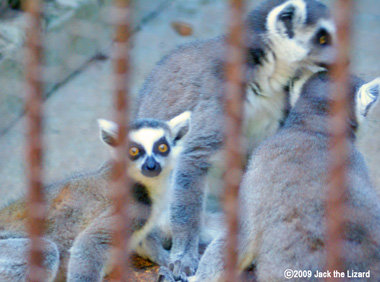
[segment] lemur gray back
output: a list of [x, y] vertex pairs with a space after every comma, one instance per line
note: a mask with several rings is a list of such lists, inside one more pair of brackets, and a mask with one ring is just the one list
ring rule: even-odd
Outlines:
[[[329, 151], [331, 142], [331, 135], [329, 129], [330, 77], [326, 73], [314, 75], [303, 87], [301, 95], [289, 114], [282, 129], [274, 136], [262, 143], [252, 155], [239, 192], [240, 226], [239, 231], [238, 264], [242, 271], [254, 262], [258, 281], [285, 281], [285, 270], [306, 271], [307, 277], [290, 277], [292, 281], [321, 281], [316, 275], [326, 269], [326, 204], [331, 160]], [[345, 280], [350, 281], [349, 275], [366, 275], [354, 281], [380, 281], [380, 203], [379, 196], [370, 181], [368, 169], [362, 156], [355, 146], [356, 133], [368, 111], [372, 109], [379, 97], [380, 78], [365, 85], [359, 78], [351, 77], [349, 87], [349, 118], [346, 123], [350, 126], [350, 133], [347, 139], [349, 157], [347, 167], [347, 191], [344, 196], [346, 209], [343, 215], [345, 224], [342, 259], [344, 266]], [[208, 247], [202, 259], [197, 274], [188, 281], [195, 282], [213, 282], [222, 279], [224, 271], [224, 250], [227, 238], [223, 234]]]
[[[212, 39], [192, 42], [178, 47], [160, 61], [149, 75], [140, 91], [136, 106], [135, 118], [149, 118], [168, 119], [185, 110], [191, 110], [193, 124], [173, 174], [174, 197], [171, 212], [173, 235], [172, 261], [180, 260], [184, 268], [189, 268], [191, 273], [195, 272], [198, 262], [198, 237], [206, 180], [210, 167], [216, 167], [210, 160], [223, 148], [224, 126], [224, 110], [226, 46], [226, 36], [222, 36]], [[331, 62], [331, 51], [335, 36], [335, 29], [327, 8], [318, 1], [312, 0], [273, 1], [266, 0], [248, 16], [245, 22], [246, 43], [247, 47], [245, 69], [246, 95], [244, 105], [244, 136], [248, 153], [254, 147], [277, 130], [287, 108], [287, 99], [284, 89], [297, 69], [316, 67]], [[223, 162], [219, 161], [218, 165], [223, 169]]]
[[[303, 88], [302, 94], [289, 115], [282, 130], [254, 154], [242, 186], [241, 199], [245, 201], [244, 215], [252, 216], [252, 228], [258, 228], [253, 233], [263, 232], [259, 240], [260, 248], [257, 252], [258, 266], [258, 275], [261, 281], [282, 281], [284, 269], [302, 270], [323, 271], [326, 263], [326, 219], [325, 214], [328, 184], [331, 161], [329, 151], [331, 142], [329, 130], [330, 80], [326, 74], [318, 74], [309, 80]], [[349, 152], [348, 173], [348, 189], [346, 195], [345, 230], [343, 247], [344, 251], [342, 255], [345, 269], [364, 272], [371, 271], [371, 278], [365, 281], [378, 281], [380, 277], [380, 204], [378, 196], [370, 181], [367, 167], [361, 154], [355, 146], [355, 135], [359, 125], [357, 106], [360, 101], [358, 91], [364, 82], [351, 76], [349, 88], [349, 119], [350, 133], [347, 139]], [[268, 262], [276, 256], [276, 262], [269, 267]], [[378, 85], [376, 91], [373, 101], [378, 99]], [[367, 104], [368, 110], [373, 105]]]

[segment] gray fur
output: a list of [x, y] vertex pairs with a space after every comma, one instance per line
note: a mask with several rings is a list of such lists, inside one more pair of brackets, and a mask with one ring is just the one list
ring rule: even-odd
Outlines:
[[[171, 262], [180, 261], [183, 268], [189, 268], [193, 274], [198, 264], [198, 246], [206, 182], [210, 167], [216, 164], [210, 160], [218, 155], [223, 147], [224, 125], [224, 107], [223, 98], [225, 90], [224, 72], [226, 53], [226, 38], [221, 36], [210, 40], [192, 42], [178, 47], [160, 61], [153, 70], [141, 89], [136, 106], [135, 118], [153, 118], [166, 120], [186, 110], [192, 110], [192, 126], [174, 171], [174, 179], [173, 183], [174, 197], [171, 208], [171, 220], [174, 239], [171, 254]], [[244, 129], [246, 140], [247, 154], [264, 139], [274, 133], [279, 128], [279, 122], [283, 119], [286, 105], [285, 87], [297, 69], [313, 67], [331, 62], [331, 46], [319, 46], [315, 41], [315, 36], [320, 27], [327, 24], [334, 39], [334, 27], [326, 7], [314, 0], [280, 1], [267, 0], [248, 16], [245, 25], [247, 47], [245, 76], [247, 85], [246, 101], [244, 105]], [[268, 14], [284, 2], [294, 6], [295, 15], [291, 22], [292, 38], [286, 33], [284, 24], [275, 16], [269, 21], [273, 29], [268, 30], [269, 25]], [[220, 160], [216, 166], [223, 170]], [[305, 10], [300, 6], [306, 5]]]
[[[241, 271], [255, 262], [257, 281], [285, 281], [284, 274], [285, 269], [300, 270], [311, 270], [314, 276], [317, 270], [324, 272], [326, 264], [326, 218], [325, 213], [330, 159], [329, 154], [330, 135], [328, 126], [329, 122], [329, 100], [330, 80], [326, 74], [315, 74], [305, 85], [298, 101], [290, 112], [283, 128], [274, 136], [261, 144], [253, 154], [239, 192], [240, 224], [238, 236], [238, 265]], [[370, 181], [367, 167], [360, 152], [356, 149], [355, 142], [356, 132], [362, 120], [357, 114], [356, 109], [361, 102], [358, 98], [360, 89], [366, 88], [359, 79], [352, 77], [350, 83], [350, 133], [347, 139], [349, 156], [348, 171], [348, 188], [346, 196], [345, 230], [342, 255], [345, 270], [364, 272], [370, 271], [371, 278], [355, 279], [355, 281], [380, 281], [380, 202], [377, 194]], [[220, 281], [224, 273], [223, 259], [226, 242], [226, 235], [222, 235], [211, 243], [202, 258], [197, 273], [188, 281], [207, 282]], [[291, 281], [320, 281], [320, 278], [311, 277], [307, 279], [292, 278]], [[367, 100], [367, 112], [374, 106]], [[376, 101], [379, 93], [375, 96], [369, 96]]]
[[[93, 173], [81, 174], [49, 186], [45, 187], [45, 196], [47, 204], [46, 225], [44, 244], [45, 252], [44, 263], [47, 273], [46, 281], [67, 281], [71, 282], [102, 281], [104, 275], [110, 271], [110, 247], [115, 220], [113, 213], [113, 203], [110, 192], [114, 175], [112, 163], [106, 163], [101, 169]], [[143, 129], [161, 129], [171, 153], [161, 157], [155, 156], [161, 165], [160, 174], [154, 177], [143, 177], [141, 164], [135, 160], [131, 160], [128, 170], [133, 182], [132, 189], [132, 201], [128, 207], [128, 213], [132, 220], [132, 236], [129, 248], [161, 265], [168, 265], [169, 252], [163, 248], [162, 242], [164, 238], [159, 232], [156, 222], [167, 207], [168, 182], [176, 156], [175, 152], [180, 143], [173, 144], [180, 130], [183, 138], [187, 132], [190, 121], [190, 113], [187, 112], [167, 122], [148, 120], [140, 120], [133, 122], [129, 137], [130, 139]], [[27, 252], [30, 241], [27, 236], [27, 232], [25, 224], [27, 220], [27, 204], [26, 199], [22, 198], [6, 206], [0, 210], [0, 281], [12, 282], [25, 281], [28, 272], [27, 257]], [[117, 126], [102, 119], [100, 123], [102, 140], [112, 147], [117, 143], [115, 138], [117, 131]]]
[[[30, 240], [25, 238], [10, 238], [8, 239], [0, 239], [0, 281], [5, 282], [21, 282], [26, 281], [28, 272], [27, 269], [27, 265], [28, 253], [26, 252], [29, 248], [30, 244]], [[53, 281], [58, 269], [59, 263], [59, 253], [57, 245], [53, 242], [45, 239], [43, 243], [45, 244], [44, 249], [44, 258], [43, 265], [46, 270], [46, 275], [44, 281], [50, 282]]]

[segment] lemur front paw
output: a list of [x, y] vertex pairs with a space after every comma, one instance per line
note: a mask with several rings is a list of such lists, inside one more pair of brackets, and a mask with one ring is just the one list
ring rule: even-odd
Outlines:
[[156, 282], [178, 282], [176, 281], [184, 282], [188, 282], [187, 277], [185, 273], [183, 273], [180, 275], [179, 276], [177, 272], [177, 277], [178, 275], [179, 279], [176, 279], [174, 276], [173, 269], [174, 271], [174, 264], [171, 264], [169, 265], [170, 269], [166, 267], [160, 267], [158, 272]]
[[189, 266], [183, 266], [182, 262], [180, 260], [176, 260], [173, 265], [173, 263], [171, 263], [169, 264], [169, 268], [172, 272], [173, 276], [176, 281], [186, 282], [188, 281], [187, 277], [193, 274]]
[[199, 260], [198, 257], [196, 257], [189, 255], [187, 255], [179, 259], [175, 259], [174, 261], [175, 262], [170, 264], [169, 267], [170, 269], [172, 264], [173, 268], [172, 270], [173, 272], [174, 277], [178, 282], [180, 279], [180, 274], [181, 276], [183, 272], [184, 273], [188, 276], [194, 275], [198, 267]]

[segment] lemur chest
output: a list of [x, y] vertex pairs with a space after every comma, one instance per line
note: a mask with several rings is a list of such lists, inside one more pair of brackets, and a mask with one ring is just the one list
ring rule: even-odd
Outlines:
[[145, 179], [140, 179], [139, 188], [134, 191], [132, 189], [132, 195], [134, 200], [138, 202], [138, 213], [136, 217], [137, 223], [142, 225], [133, 233], [131, 240], [131, 247], [135, 248], [140, 241], [147, 236], [147, 235], [153, 227], [153, 226], [157, 224], [157, 221], [168, 205], [169, 197], [169, 182], [170, 174], [165, 174], [153, 180]]
[[284, 89], [289, 82], [298, 67], [286, 62], [277, 61], [273, 53], [267, 53], [267, 63], [257, 69], [255, 75], [255, 79], [251, 82], [247, 84], [246, 95], [244, 105], [243, 128], [243, 136], [245, 140], [245, 145], [247, 149], [246, 153], [250, 154], [252, 150], [266, 138], [274, 134], [277, 130], [281, 121], [284, 117], [285, 110], [288, 98]]
[[[265, 138], [269, 137], [275, 133], [279, 127], [279, 125], [284, 116], [287, 98], [284, 90], [284, 86], [287, 82], [286, 78], [281, 80], [277, 80], [268, 87], [269, 82], [267, 85], [249, 84], [246, 90], [246, 97], [243, 106], [243, 111], [242, 146], [247, 149], [244, 152], [243, 158], [248, 158], [255, 147], [257, 147]], [[223, 185], [222, 181], [225, 168], [224, 151], [221, 150], [210, 158], [212, 164], [207, 181], [211, 194], [219, 195], [219, 193], [215, 187], [220, 187]], [[266, 82], [269, 80], [263, 80]]]
[[[258, 146], [264, 139], [271, 136], [278, 130], [280, 122], [284, 117], [285, 108], [287, 99], [282, 85], [278, 85], [278, 87], [274, 88], [277, 91], [263, 92], [262, 87], [260, 91], [255, 85], [248, 85], [246, 92], [246, 96], [243, 107], [244, 107], [242, 135], [243, 148], [246, 148], [243, 158], [248, 157], [254, 148]], [[214, 183], [219, 183], [224, 171], [224, 151], [222, 150], [212, 156], [210, 160], [213, 165], [210, 169], [209, 187], [218, 186]]]
[[279, 123], [283, 119], [286, 105], [286, 97], [284, 91], [281, 87], [277, 90], [272, 91], [269, 96], [264, 92], [258, 92], [254, 85], [248, 85], [246, 92], [246, 98], [244, 102], [243, 129], [243, 144], [247, 149], [248, 154], [266, 138], [274, 134], [279, 127]]

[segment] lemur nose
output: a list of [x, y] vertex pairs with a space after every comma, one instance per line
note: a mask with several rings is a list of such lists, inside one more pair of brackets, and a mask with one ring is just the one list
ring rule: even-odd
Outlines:
[[153, 157], [148, 157], [146, 161], [146, 169], [150, 170], [154, 170], [157, 169], [158, 165], [157, 167], [157, 162], [155, 161]]
[[143, 166], [142, 167], [142, 174], [148, 177], [154, 177], [159, 175], [161, 171], [161, 167], [159, 163], [151, 156], [149, 156], [145, 161]]

